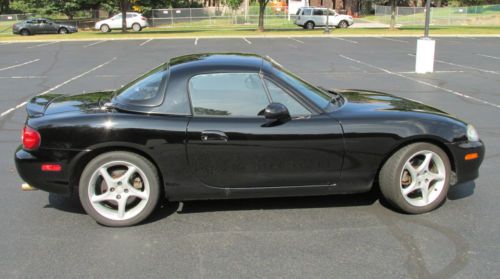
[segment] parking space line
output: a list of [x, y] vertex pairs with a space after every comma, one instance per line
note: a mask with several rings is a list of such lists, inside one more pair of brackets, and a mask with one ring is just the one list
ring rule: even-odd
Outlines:
[[357, 43], [359, 42], [351, 40], [343, 38], [337, 37], [330, 37], [331, 39], [335, 39], [339, 40], [344, 41], [355, 44], [359, 44]]
[[[103, 67], [117, 59], [117, 57], [115, 57], [111, 59], [87, 71], [78, 75], [59, 84], [45, 91], [38, 94], [36, 95], [42, 96], [40, 95], [45, 95], [56, 90], [61, 87], [84, 76], [90, 73]], [[8, 109], [8, 110], [0, 114], [0, 117], [2, 117], [21, 107], [22, 107], [27, 104], [28, 100], [17, 105], [16, 107]]]
[[293, 40], [300, 43], [304, 44], [304, 42], [295, 38], [291, 37], [288, 37], [288, 39]]
[[0, 79], [33, 79], [46, 78], [46, 76], [0, 76]]
[[241, 38], [246, 42], [251, 45], [253, 43], [247, 39], [245, 37]]
[[195, 38], [194, 45], [197, 45], [198, 41], [198, 38]]
[[500, 57], [493, 56], [481, 54], [476, 54], [476, 55], [488, 58], [497, 59], [495, 60], [500, 60]]
[[58, 41], [53, 41], [55, 42], [50, 42], [37, 45], [33, 46], [27, 47], [29, 49], [39, 47], [53, 44], [58, 43], [60, 42]]
[[374, 37], [374, 38], [386, 40], [391, 41], [405, 43], [409, 43], [408, 41], [396, 39], [384, 37]]
[[152, 41], [154, 39], [149, 39], [145, 41], [140, 44], [139, 46], [143, 46]]
[[495, 108], [500, 109], [500, 105], [483, 100], [463, 93], [446, 88], [442, 87], [423, 81], [410, 77], [404, 75], [399, 73], [393, 72], [389, 70], [358, 60], [349, 57], [344, 55], [338, 55], [345, 59], [356, 63], [361, 64], [380, 71], [403, 78], [428, 86], [456, 95], [463, 98], [475, 101], [479, 103], [491, 106]]
[[19, 64], [18, 64], [11, 66], [3, 68], [0, 68], [0, 71], [2, 71], [10, 69], [19, 67], [30, 64], [36, 62], [37, 62], [41, 59], [36, 59], [34, 60], [33, 60]]
[[[500, 72], [493, 71], [491, 70], [487, 70], [470, 66], [458, 64], [441, 60], [437, 59], [435, 59], [436, 62], [449, 65], [467, 69], [475, 70], [478, 71], [493, 74], [500, 75]], [[408, 55], [413, 57], [416, 55], [412, 54], [408, 54]]]
[[106, 42], [106, 40], [103, 40], [99, 41], [92, 43], [88, 45], [85, 45], [84, 48], [90, 47], [101, 43]]

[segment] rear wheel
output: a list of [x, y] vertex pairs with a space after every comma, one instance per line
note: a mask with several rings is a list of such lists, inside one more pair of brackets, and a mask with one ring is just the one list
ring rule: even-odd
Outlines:
[[62, 29], [61, 27], [58, 31], [59, 34], [68, 34], [69, 32], [67, 28], [62, 27]]
[[406, 213], [417, 214], [431, 211], [439, 206], [445, 201], [449, 187], [449, 183], [451, 171], [451, 165], [447, 155], [441, 148], [429, 143], [415, 143], [402, 148], [389, 158], [380, 171], [379, 182], [382, 195], [393, 205]]
[[339, 22], [338, 28], [348, 28], [349, 26], [348, 22], [344, 20], [343, 20]]
[[142, 28], [140, 24], [136, 23], [135, 22], [132, 26], [133, 31], [138, 32], [142, 30]]
[[310, 30], [314, 29], [315, 25], [314, 22], [310, 21], [308, 21], [304, 26], [306, 27], [304, 28]]
[[102, 154], [89, 162], [82, 173], [79, 186], [79, 194], [82, 205], [86, 212], [98, 222], [103, 225], [116, 227], [137, 225], [149, 216], [157, 206], [160, 195], [160, 180], [155, 167], [150, 161], [134, 153], [117, 151]]
[[103, 24], [100, 28], [101, 32], [106, 33], [111, 31], [110, 27], [106, 24]]
[[27, 36], [31, 34], [31, 32], [30, 31], [26, 29], [22, 29], [20, 32], [21, 35], [23, 36]]

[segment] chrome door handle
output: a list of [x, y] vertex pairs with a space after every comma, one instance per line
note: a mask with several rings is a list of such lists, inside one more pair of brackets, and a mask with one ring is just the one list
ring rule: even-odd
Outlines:
[[215, 130], [206, 130], [201, 133], [201, 140], [204, 142], [226, 142], [228, 141], [228, 137], [224, 132]]

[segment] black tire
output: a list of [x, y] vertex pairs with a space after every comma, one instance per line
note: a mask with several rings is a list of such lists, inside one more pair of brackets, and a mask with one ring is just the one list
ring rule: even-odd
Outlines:
[[[147, 159], [135, 153], [120, 151], [115, 151], [102, 154], [90, 161], [85, 168], [82, 173], [79, 184], [79, 196], [83, 207], [87, 213], [100, 224], [112, 227], [119, 227], [132, 226], [138, 224], [146, 219], [154, 210], [158, 204], [161, 192], [160, 187], [160, 179], [155, 166]], [[102, 166], [108, 163], [116, 162], [121, 161], [130, 163], [141, 170], [149, 183], [149, 196], [148, 200], [144, 202], [144, 208], [130, 218], [123, 220], [115, 220], [102, 215], [92, 204], [89, 194], [89, 188], [97, 186], [91, 184], [91, 178]], [[115, 194], [119, 195], [121, 193], [125, 196], [127, 192], [119, 191], [117, 186]], [[124, 197], [126, 205], [129, 206], [128, 202], [130, 198], [134, 196]], [[102, 187], [100, 183], [97, 187]], [[107, 200], [99, 204], [108, 202]], [[114, 196], [114, 193], [109, 195]]]
[[[442, 149], [435, 145], [423, 142], [419, 142], [408, 145], [395, 152], [385, 163], [382, 168], [379, 175], [379, 180], [380, 190], [384, 198], [392, 205], [403, 212], [411, 214], [419, 214], [428, 212], [434, 210], [445, 202], [448, 193], [451, 170], [451, 166], [450, 161], [446, 153]], [[403, 169], [406, 162], [419, 152], [424, 152], [429, 151], [439, 156], [444, 166], [445, 173], [444, 176], [444, 184], [441, 191], [435, 200], [424, 206], [416, 206], [407, 201], [402, 192], [402, 179]]]
[[140, 32], [142, 30], [142, 26], [138, 23], [134, 23], [133, 25], [132, 23], [132, 30], [135, 32]]
[[339, 28], [348, 28], [349, 26], [348, 22], [344, 20], [343, 20], [339, 22], [338, 27]]
[[67, 28], [63, 27], [59, 29], [58, 32], [60, 34], [68, 34], [69, 32], [69, 30]]
[[100, 28], [101, 32], [105, 33], [110, 32], [111, 32], [111, 30], [109, 26], [110, 25], [104, 24], [103, 25], [102, 24]]
[[20, 30], [20, 35], [23, 36], [27, 36], [31, 35], [31, 32], [27, 29], [24, 29]]
[[315, 25], [313, 21], [309, 21], [305, 23], [304, 28], [309, 30], [313, 30], [315, 27]]

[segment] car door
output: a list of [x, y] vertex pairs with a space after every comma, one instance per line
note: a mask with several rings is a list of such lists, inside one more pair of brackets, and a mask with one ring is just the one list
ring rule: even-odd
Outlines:
[[326, 25], [326, 21], [325, 10], [321, 9], [313, 9], [313, 16], [312, 16], [316, 26], [322, 26]]
[[330, 21], [329, 25], [332, 25], [337, 26], [339, 23], [341, 19], [341, 17], [336, 11], [332, 10], [330, 10], [330, 15], [329, 19]]
[[44, 29], [44, 33], [58, 33], [58, 25], [53, 22], [49, 20], [43, 20], [42, 28]]
[[122, 14], [118, 14], [111, 18], [111, 19], [109, 24], [111, 29], [118, 29], [122, 27]]
[[[344, 149], [340, 124], [326, 115], [313, 114], [304, 106], [292, 98], [273, 93], [276, 89], [270, 88], [268, 81], [263, 82], [258, 73], [216, 73], [193, 76], [188, 84], [193, 114], [187, 129], [187, 152], [190, 169], [197, 178], [207, 186], [223, 188], [248, 188], [306, 186], [330, 186], [335, 184], [339, 178], [341, 169]], [[272, 101], [284, 103], [291, 110], [292, 119], [285, 123], [271, 122], [258, 114]]]

